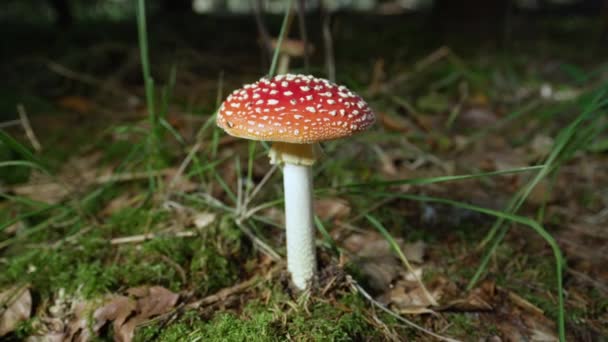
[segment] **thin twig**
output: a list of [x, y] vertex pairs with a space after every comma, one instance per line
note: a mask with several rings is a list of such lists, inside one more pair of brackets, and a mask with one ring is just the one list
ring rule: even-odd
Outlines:
[[325, 60], [327, 71], [327, 76], [330, 81], [335, 82], [336, 78], [335, 61], [334, 56], [332, 34], [331, 36], [330, 19], [331, 19], [330, 14], [325, 5], [324, 1], [321, 1], [320, 7], [321, 11], [322, 19], [322, 31], [324, 44], [325, 56]]
[[198, 141], [191, 149], [186, 157], [182, 162], [180, 166], [169, 183], [167, 187], [167, 192], [169, 192], [174, 186], [177, 181], [182, 175], [194, 157], [195, 153], [200, 149], [202, 145], [202, 141]]
[[263, 20], [261, 12], [262, 4], [262, 0], [253, 0], [254, 8], [254, 15], [258, 32], [261, 37], [265, 59], [267, 62], [271, 62], [272, 50], [272, 45], [270, 36]]
[[241, 292], [257, 284], [260, 280], [258, 276], [255, 276], [245, 281], [231, 287], [225, 288], [215, 293], [195, 302], [186, 305], [190, 308], [198, 308], [204, 306], [210, 305], [217, 302], [224, 301], [229, 297], [236, 294]]
[[438, 49], [434, 51], [421, 60], [417, 62], [414, 66], [414, 70], [410, 72], [403, 73], [395, 77], [380, 87], [379, 91], [383, 93], [387, 92], [399, 85], [411, 79], [412, 76], [417, 72], [419, 72], [425, 69], [429, 66], [446, 57], [450, 56], [452, 52], [448, 47], [443, 46]]
[[275, 163], [264, 176], [262, 179], [251, 192], [250, 194], [246, 195], [246, 197], [244, 203], [244, 208], [247, 208], [253, 199], [258, 193], [274, 173], [277, 169], [277, 165]]
[[33, 148], [38, 152], [40, 152], [42, 148], [30, 124], [27, 114], [23, 105], [18, 103], [17, 110], [20, 117], [20, 121], [23, 128]]
[[299, 26], [299, 30], [300, 36], [304, 44], [304, 62], [305, 70], [308, 72], [310, 65], [309, 59], [309, 55], [310, 51], [309, 50], [307, 29], [306, 24], [306, 11], [305, 0], [297, 0], [296, 2], [297, 6], [297, 10]]
[[19, 125], [21, 124], [21, 120], [17, 119], [15, 120], [11, 120], [0, 123], [0, 129], [6, 128]]
[[112, 182], [120, 182], [145, 179], [152, 177], [164, 176], [169, 174], [174, 170], [171, 168], [164, 169], [155, 171], [148, 172], [150, 171], [133, 172], [127, 173], [119, 173], [113, 174], [103, 175], [95, 179], [94, 182], [96, 184], [102, 184]]
[[181, 232], [177, 232], [172, 234], [168, 234], [150, 233], [131, 236], [116, 238], [109, 240], [112, 245], [126, 244], [129, 243], [138, 243], [154, 239], [160, 237], [167, 237], [174, 238], [189, 237], [196, 236], [198, 232], [192, 231], [183, 231]]
[[280, 255], [271, 247], [259, 238], [247, 227], [243, 223], [240, 219], [235, 220], [235, 222], [240, 229], [245, 233], [259, 249], [268, 256], [275, 261], [281, 260]]

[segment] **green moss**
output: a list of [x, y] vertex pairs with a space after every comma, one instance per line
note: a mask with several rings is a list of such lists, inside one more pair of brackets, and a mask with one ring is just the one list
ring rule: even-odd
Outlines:
[[447, 335], [455, 337], [466, 337], [466, 339], [471, 339], [475, 340], [489, 336], [487, 332], [487, 327], [484, 322], [484, 329], [480, 329], [479, 325], [479, 321], [472, 317], [472, 315], [464, 313], [459, 313], [457, 314], [448, 314], [446, 318], [450, 322], [450, 326], [446, 333]]
[[[64, 288], [68, 293], [79, 291], [82, 296], [89, 297], [127, 287], [139, 286], [145, 284], [156, 284], [178, 291], [185, 286], [184, 280], [192, 280], [200, 292], [205, 293], [230, 285], [237, 281], [243, 270], [241, 263], [247, 256], [248, 247], [241, 245], [240, 231], [226, 220], [206, 230], [203, 236], [188, 239], [161, 237], [140, 244], [110, 245], [109, 240], [114, 237], [135, 235], [155, 230], [165, 219], [166, 214], [142, 209], [126, 208], [111, 216], [107, 223], [80, 236], [77, 240], [55, 247], [44, 245], [26, 248], [16, 243], [6, 257], [7, 265], [0, 274], [0, 287], [21, 283], [31, 283], [33, 288], [44, 296], [50, 296], [60, 288]], [[73, 226], [53, 231], [51, 227], [29, 237], [30, 242], [56, 240], [75, 234], [85, 227], [79, 222]]]
[[188, 340], [215, 341], [282, 341], [288, 336], [293, 340], [343, 341], [360, 340], [371, 340], [380, 338], [377, 332], [366, 320], [363, 314], [365, 303], [358, 295], [348, 294], [339, 300], [339, 304], [318, 301], [314, 303], [306, 310], [280, 310], [279, 307], [284, 307], [285, 302], [282, 296], [272, 299], [268, 305], [255, 301], [247, 305], [239, 315], [228, 312], [217, 313], [211, 320], [205, 321], [196, 311], [189, 311], [185, 313], [174, 323], [164, 328], [157, 325], [148, 326], [138, 330], [135, 341], [143, 341], [152, 340], [170, 342]]
[[[371, 327], [363, 315], [362, 309], [366, 307], [359, 296], [349, 294], [340, 300], [340, 305], [336, 305], [325, 302], [321, 302], [315, 303], [311, 309], [311, 315], [302, 312], [297, 315], [288, 323], [286, 331], [294, 340], [314, 340], [341, 341], [362, 340], [378, 338], [377, 331]], [[349, 310], [342, 309], [345, 305]]]
[[248, 250], [242, 243], [242, 233], [234, 224], [228, 216], [221, 219], [220, 223], [206, 228], [201, 238], [202, 243], [194, 252], [190, 265], [190, 271], [193, 284], [198, 287], [198, 290], [203, 293], [212, 292], [235, 283], [239, 278], [240, 272], [247, 272], [243, 268], [244, 261]]

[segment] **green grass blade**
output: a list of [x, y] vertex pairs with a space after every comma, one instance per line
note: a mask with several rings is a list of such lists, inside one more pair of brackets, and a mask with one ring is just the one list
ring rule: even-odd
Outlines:
[[2, 130], [0, 130], [0, 142], [4, 143], [7, 146], [12, 150], [19, 154], [22, 158], [34, 164], [38, 165], [38, 168], [44, 170], [48, 174], [48, 166], [41, 160], [36, 156], [25, 146], [13, 138], [8, 134]]
[[340, 255], [340, 251], [335, 241], [325, 227], [321, 219], [316, 215], [314, 215], [314, 219], [316, 228], [320, 232], [323, 237], [324, 241], [334, 255], [338, 256]]
[[[376, 181], [364, 183], [348, 184], [336, 186], [340, 189], [351, 188], [362, 188], [375, 187], [399, 185], [421, 185], [445, 182], [465, 180], [489, 177], [493, 176], [520, 173], [541, 170], [545, 165], [532, 166], [496, 171], [466, 175], [446, 176], [427, 178], [416, 178], [396, 180], [386, 181]], [[330, 189], [337, 189], [334, 187]], [[328, 188], [323, 190], [329, 190]]]
[[284, 38], [286, 34], [289, 18], [289, 14], [291, 10], [292, 6], [292, 0], [287, 0], [284, 16], [279, 36], [277, 41], [277, 45], [274, 52], [270, 68], [268, 75], [269, 78], [273, 77], [276, 71], [278, 60], [280, 48], [282, 44]]

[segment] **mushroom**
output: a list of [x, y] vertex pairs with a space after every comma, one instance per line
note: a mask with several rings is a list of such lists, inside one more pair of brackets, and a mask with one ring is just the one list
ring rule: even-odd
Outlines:
[[302, 57], [313, 52], [315, 48], [309, 43], [307, 48], [302, 40], [290, 39], [284, 39], [279, 47], [278, 39], [272, 39], [270, 44], [273, 49], [279, 48], [279, 60], [277, 70], [277, 74], [285, 74], [289, 69], [290, 59], [293, 57]]
[[367, 129], [375, 122], [375, 116], [368, 104], [360, 97], [344, 86], [339, 86], [325, 79], [304, 75], [286, 74], [260, 80], [236, 90], [223, 102], [217, 116], [217, 125], [231, 135], [242, 138], [273, 142], [269, 155], [271, 164], [278, 164], [283, 166], [287, 249], [287, 265], [293, 283], [297, 289], [304, 290], [311, 284], [316, 270], [316, 262], [313, 220], [312, 191], [312, 178], [311, 167], [319, 156], [318, 142], [343, 138]]

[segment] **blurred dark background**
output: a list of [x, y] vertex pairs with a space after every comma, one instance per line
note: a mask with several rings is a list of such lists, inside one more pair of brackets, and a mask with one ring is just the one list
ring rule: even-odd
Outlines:
[[[307, 38], [314, 46], [309, 69], [303, 70], [301, 61], [292, 62], [293, 70], [311, 72], [323, 76], [327, 55], [322, 33], [323, 22], [327, 19], [333, 41], [333, 50], [338, 76], [342, 81], [369, 84], [372, 80], [372, 70], [379, 57], [386, 68], [385, 73], [414, 62], [443, 45], [460, 54], [525, 51], [538, 56], [558, 52], [577, 63], [600, 58], [607, 41], [608, 0], [499, 0], [494, 1], [406, 0], [382, 1], [367, 0], [336, 1], [304, 1]], [[33, 113], [53, 110], [63, 97], [74, 94], [95, 95], [96, 100], [111, 105], [116, 112], [141, 104], [141, 77], [135, 20], [135, 1], [123, 0], [5, 0], [0, 5], [0, 19], [3, 39], [0, 45], [0, 71], [2, 75], [0, 109], [2, 121], [15, 117], [15, 103], [25, 103]], [[147, 4], [150, 47], [154, 74], [160, 84], [166, 81], [172, 67], [177, 66], [180, 81], [176, 89], [176, 97], [184, 99], [195, 108], [211, 109], [215, 101], [215, 90], [204, 83], [216, 84], [221, 72], [228, 83], [254, 79], [267, 72], [270, 54], [261, 48], [260, 28], [255, 19], [255, 7], [260, 8], [258, 16], [269, 35], [277, 37], [286, 1], [210, 0], [149, 0]], [[296, 21], [289, 35], [300, 38], [301, 27]]]

